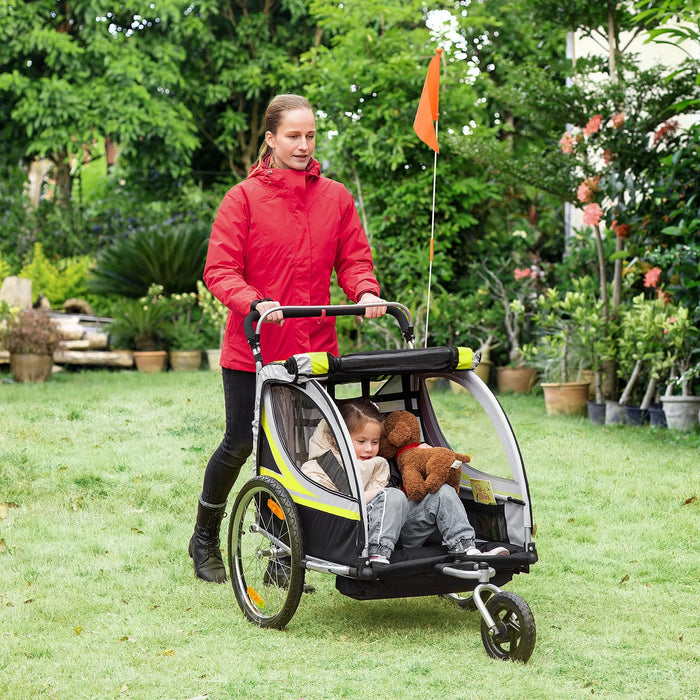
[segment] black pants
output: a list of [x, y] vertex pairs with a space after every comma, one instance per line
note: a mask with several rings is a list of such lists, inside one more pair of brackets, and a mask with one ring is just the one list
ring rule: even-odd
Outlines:
[[226, 417], [226, 425], [224, 438], [208, 462], [205, 472], [200, 499], [207, 504], [218, 505], [226, 501], [243, 465], [252, 452], [252, 424], [254, 412], [256, 373], [222, 368], [222, 372]]

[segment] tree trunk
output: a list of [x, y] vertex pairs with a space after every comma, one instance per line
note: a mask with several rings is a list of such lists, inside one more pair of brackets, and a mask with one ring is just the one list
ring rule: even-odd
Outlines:
[[645, 394], [640, 405], [640, 409], [647, 410], [652, 402], [656, 393], [657, 379], [653, 378], [650, 378], [647, 386]]
[[608, 26], [608, 57], [609, 75], [612, 83], [615, 84], [618, 82], [617, 75], [617, 66], [616, 61], [618, 50], [616, 15], [616, 7], [617, 3], [609, 0], [607, 4]]
[[626, 405], [629, 401], [631, 393], [640, 375], [642, 367], [642, 360], [636, 360], [633, 370], [625, 388], [620, 398], [619, 403], [622, 405]]
[[73, 178], [67, 151], [63, 150], [54, 156], [55, 170], [56, 194], [55, 200], [65, 209], [69, 209], [71, 205], [72, 186]]

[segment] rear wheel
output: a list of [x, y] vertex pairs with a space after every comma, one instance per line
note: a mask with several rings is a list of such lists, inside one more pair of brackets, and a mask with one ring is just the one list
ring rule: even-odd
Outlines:
[[482, 618], [481, 625], [481, 633], [483, 644], [490, 657], [499, 659], [526, 662], [530, 657], [534, 649], [536, 638], [536, 629], [534, 617], [527, 603], [518, 595], [511, 592], [501, 591], [490, 598], [486, 603], [486, 607], [496, 626], [495, 630], [490, 631], [486, 622]]
[[282, 629], [294, 615], [303, 591], [305, 571], [302, 567], [303, 545], [300, 522], [295, 505], [286, 489], [271, 477], [259, 476], [251, 479], [242, 487], [233, 506], [228, 538], [228, 557], [230, 565], [230, 576], [238, 604], [248, 620], [262, 627]]

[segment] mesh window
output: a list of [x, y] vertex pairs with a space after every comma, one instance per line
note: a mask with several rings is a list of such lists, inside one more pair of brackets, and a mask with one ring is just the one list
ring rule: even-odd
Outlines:
[[[309, 442], [324, 416], [319, 406], [305, 393], [292, 385], [275, 385], [270, 388], [275, 425], [281, 437], [282, 446], [294, 465], [300, 470], [303, 464], [309, 460]], [[319, 465], [342, 494], [351, 495], [349, 481], [344, 465], [340, 464], [330, 451], [316, 458]]]

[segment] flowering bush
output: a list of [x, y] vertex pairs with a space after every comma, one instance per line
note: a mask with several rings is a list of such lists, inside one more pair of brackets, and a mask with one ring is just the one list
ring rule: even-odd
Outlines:
[[[655, 188], [654, 196], [643, 202], [641, 208], [645, 226], [645, 247], [640, 257], [650, 266], [660, 268], [661, 272], [656, 279], [656, 288], [663, 286], [664, 293], [670, 296], [674, 302], [691, 310], [691, 318], [695, 325], [700, 324], [700, 203], [697, 194], [698, 153], [700, 149], [700, 124], [696, 124], [680, 136], [676, 149], [663, 159], [659, 180]], [[664, 211], [659, 215], [657, 202], [664, 202]]]
[[556, 288], [549, 288], [539, 295], [536, 302], [536, 312], [533, 317], [537, 337], [535, 345], [524, 345], [523, 350], [524, 358], [538, 369], [546, 382], [563, 382], [578, 381], [582, 369], [590, 369], [594, 364], [599, 362], [605, 351], [604, 336], [599, 336], [595, 345], [588, 345], [592, 327], [596, 329], [600, 327], [601, 317], [596, 314], [597, 305], [592, 288], [592, 278], [585, 277], [574, 281], [574, 289], [563, 294]]
[[[585, 92], [587, 105], [598, 104], [592, 114], [568, 130], [559, 141], [560, 150], [571, 159], [572, 173], [577, 179], [575, 202], [583, 208], [583, 225], [593, 228], [597, 252], [600, 295], [606, 310], [606, 318], [612, 318], [622, 299], [623, 258], [643, 261], [659, 244], [657, 222], [670, 215], [674, 205], [666, 194], [659, 189], [667, 178], [674, 179], [676, 168], [671, 165], [680, 146], [689, 141], [689, 135], [679, 131], [679, 122], [659, 105], [679, 103], [697, 91], [692, 74], [680, 71], [671, 78], [664, 77], [661, 67], [627, 73], [620, 82], [600, 85]], [[686, 179], [688, 183], [694, 183], [697, 166], [697, 150], [688, 149], [689, 167]], [[615, 252], [611, 258], [603, 252], [603, 240], [609, 231], [615, 235]], [[613, 260], [611, 304], [605, 282], [611, 277], [607, 268], [609, 260]], [[694, 137], [696, 144], [700, 136], [699, 129]], [[685, 191], [685, 199], [690, 198], [690, 191]]]

